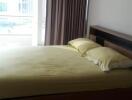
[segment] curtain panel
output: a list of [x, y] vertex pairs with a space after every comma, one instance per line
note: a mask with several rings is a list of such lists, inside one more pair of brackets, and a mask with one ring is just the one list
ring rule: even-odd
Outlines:
[[47, 0], [47, 13], [46, 22], [45, 39], [45, 44], [48, 45], [58, 45], [67, 44], [68, 41], [76, 38], [83, 37], [86, 35], [87, 21], [87, 11], [86, 13], [87, 0]]

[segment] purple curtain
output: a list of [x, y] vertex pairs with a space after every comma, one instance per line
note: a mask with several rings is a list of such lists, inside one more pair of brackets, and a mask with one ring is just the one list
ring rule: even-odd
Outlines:
[[84, 37], [86, 34], [87, 23], [86, 12], [87, 0], [47, 0], [47, 12], [46, 23], [45, 40], [45, 44], [48, 45], [54, 45], [67, 44], [68, 41], [79, 37]]

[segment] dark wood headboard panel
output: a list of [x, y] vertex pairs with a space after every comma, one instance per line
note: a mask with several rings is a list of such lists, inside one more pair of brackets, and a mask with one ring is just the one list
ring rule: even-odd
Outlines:
[[118, 51], [127, 56], [131, 58], [132, 58], [132, 36], [129, 36], [129, 35], [114, 31], [100, 26], [91, 26], [90, 29], [90, 38], [94, 40], [98, 43], [102, 45], [103, 46], [107, 46], [117, 50]]

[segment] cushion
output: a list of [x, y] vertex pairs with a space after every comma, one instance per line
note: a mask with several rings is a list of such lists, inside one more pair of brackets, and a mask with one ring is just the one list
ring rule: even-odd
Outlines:
[[87, 59], [93, 62], [98, 65], [101, 69], [103, 71], [110, 71], [112, 69], [123, 68], [127, 68], [132, 67], [132, 60], [116, 51], [110, 48], [106, 47], [100, 47], [87, 51], [86, 56]]
[[90, 40], [86, 38], [77, 38], [79, 39], [75, 39], [68, 42], [68, 44], [72, 46], [73, 47], [78, 50], [78, 52], [82, 55], [80, 56], [84, 56], [88, 50], [95, 48], [100, 46], [100, 45], [91, 40]]

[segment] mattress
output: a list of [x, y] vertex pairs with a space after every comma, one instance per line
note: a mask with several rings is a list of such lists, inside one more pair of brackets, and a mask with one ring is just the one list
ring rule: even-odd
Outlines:
[[102, 72], [97, 65], [94, 64], [83, 57], [81, 57], [77, 51], [73, 48], [66, 46], [46, 46], [44, 47], [31, 47], [14, 49], [6, 50], [0, 50], [0, 99], [3, 98], [7, 98], [18, 97], [27, 96], [40, 95], [49, 94], [64, 93], [68, 92], [87, 91], [93, 91], [109, 89], [122, 88], [127, 88], [132, 87], [132, 70], [128, 69], [124, 70], [114, 70], [110, 72]]

